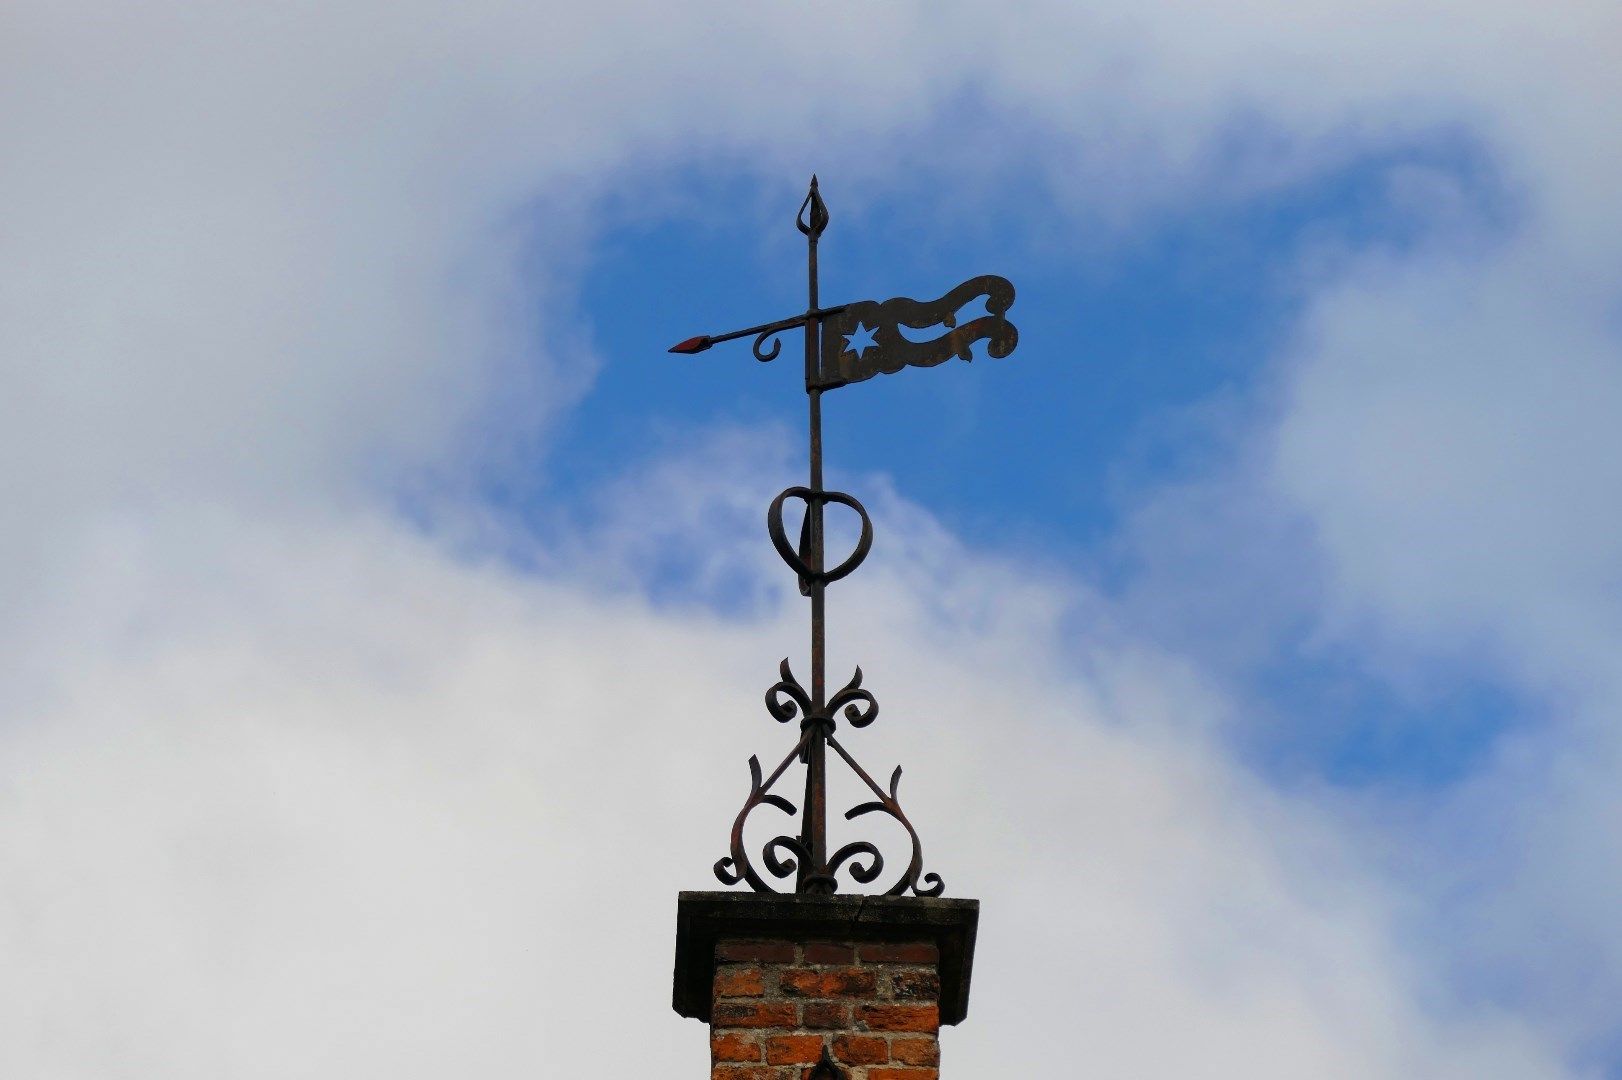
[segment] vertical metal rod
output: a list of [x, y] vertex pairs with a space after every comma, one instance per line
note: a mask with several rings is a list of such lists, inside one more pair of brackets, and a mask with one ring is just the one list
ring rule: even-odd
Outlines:
[[[809, 455], [810, 466], [809, 485], [814, 495], [807, 505], [807, 563], [815, 574], [821, 575], [824, 560], [823, 505], [815, 496], [823, 491], [821, 403], [821, 389], [817, 387], [820, 343], [820, 319], [808, 315], [805, 325], [805, 369], [808, 400]], [[826, 732], [819, 724], [807, 749], [807, 782], [802, 838], [812, 865], [800, 867], [798, 888], [806, 891], [811, 878], [824, 878], [827, 863], [826, 838]], [[814, 578], [810, 592], [811, 612], [812, 715], [821, 718], [826, 706], [825, 605], [825, 584]], [[808, 231], [808, 313], [818, 310], [818, 228]], [[812, 198], [816, 198], [817, 180], [813, 177], [811, 186]], [[823, 892], [824, 882], [819, 880], [812, 887]]]

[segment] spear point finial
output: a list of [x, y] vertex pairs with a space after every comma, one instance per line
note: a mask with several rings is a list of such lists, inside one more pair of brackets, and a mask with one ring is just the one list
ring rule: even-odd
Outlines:
[[797, 216], [796, 225], [802, 233], [814, 239], [820, 236], [827, 226], [829, 219], [827, 209], [820, 195], [817, 177], [813, 174], [808, 193]]

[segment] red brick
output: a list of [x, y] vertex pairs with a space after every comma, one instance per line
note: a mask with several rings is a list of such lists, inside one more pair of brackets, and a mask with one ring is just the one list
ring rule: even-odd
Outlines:
[[803, 997], [816, 997], [825, 996], [820, 993], [822, 983], [822, 974], [817, 971], [797, 968], [785, 970], [780, 973], [778, 985], [782, 994]]
[[770, 1037], [766, 1044], [767, 1062], [775, 1065], [792, 1064], [814, 1064], [821, 1058], [823, 1047], [823, 1037], [819, 1035], [784, 1035]]
[[884, 1067], [868, 1069], [866, 1075], [868, 1080], [938, 1080], [939, 1073], [936, 1068]]
[[812, 943], [804, 946], [804, 957], [806, 962], [812, 964], [853, 964], [857, 958], [855, 946], [829, 943]]
[[932, 943], [910, 943], [896, 944], [870, 943], [860, 946], [860, 959], [865, 963], [936, 964], [939, 959], [938, 948]]
[[935, 1032], [939, 1026], [938, 1008], [933, 1005], [863, 1005], [858, 1008], [858, 1018], [869, 1030], [880, 1031]]
[[938, 1042], [932, 1038], [894, 1038], [889, 1046], [891, 1061], [900, 1064], [927, 1066], [939, 1066], [939, 1049]]
[[717, 971], [714, 984], [714, 993], [716, 998], [735, 997], [761, 997], [764, 993], [764, 982], [762, 972], [756, 968], [746, 968], [730, 969], [724, 968]]
[[759, 1062], [763, 1060], [763, 1048], [758, 1036], [750, 1034], [726, 1033], [712, 1033], [712, 1061], [716, 1063], [725, 1062]]
[[716, 948], [717, 961], [728, 962], [771, 963], [793, 963], [796, 958], [796, 948], [792, 943], [726, 940], [719, 943]]
[[879, 1036], [841, 1035], [834, 1040], [833, 1049], [834, 1056], [841, 1064], [860, 1065], [883, 1064], [891, 1060], [886, 1040]]
[[713, 1080], [771, 1080], [773, 1071], [763, 1066], [739, 1065], [723, 1065], [713, 1065], [711, 1076]]
[[926, 969], [897, 971], [891, 975], [890, 980], [893, 997], [898, 1000], [935, 1002], [938, 998], [940, 986], [939, 976], [935, 971]]
[[712, 1008], [712, 1026], [717, 1028], [732, 1027], [754, 1028], [795, 1026], [796, 1019], [794, 1003], [788, 1002], [756, 1003], [746, 1002], [720, 1002]]
[[876, 994], [877, 980], [875, 973], [854, 969], [837, 969], [824, 972], [825, 997], [870, 997]]
[[814, 1001], [804, 1003], [801, 1007], [801, 1027], [812, 1029], [831, 1030], [851, 1027], [850, 1007], [846, 1004], [834, 1002]]
[[876, 993], [876, 975], [872, 972], [852, 968], [817, 971], [804, 969], [785, 970], [780, 977], [780, 988], [785, 995], [818, 998], [871, 996]]

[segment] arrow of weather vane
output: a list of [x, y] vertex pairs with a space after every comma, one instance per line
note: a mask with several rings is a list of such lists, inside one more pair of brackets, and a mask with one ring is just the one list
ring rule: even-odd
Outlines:
[[[878, 717], [877, 699], [863, 687], [860, 667], [845, 686], [829, 696], [826, 685], [825, 587], [853, 572], [869, 554], [873, 528], [865, 508], [852, 495], [823, 489], [821, 402], [823, 392], [908, 367], [934, 367], [954, 357], [970, 362], [974, 345], [984, 340], [989, 357], [1006, 358], [1018, 343], [1017, 329], [1006, 319], [1015, 291], [1006, 279], [990, 275], [969, 279], [932, 302], [901, 298], [819, 307], [817, 246], [829, 219], [815, 176], [795, 222], [808, 243], [808, 304], [805, 313], [724, 334], [692, 336], [668, 351], [695, 355], [723, 342], [753, 336], [753, 355], [764, 363], [779, 356], [783, 331], [803, 327], [805, 343], [805, 384], [809, 402], [809, 484], [787, 488], [774, 499], [768, 511], [768, 532], [776, 550], [798, 577], [801, 591], [811, 602], [810, 690], [797, 681], [786, 658], [765, 698], [768, 714], [783, 724], [799, 719], [800, 738], [774, 771], [764, 777], [758, 758], [750, 757], [751, 792], [733, 824], [729, 854], [714, 866], [723, 884], [746, 882], [758, 892], [776, 892], [750, 861], [742, 833], [755, 809], [766, 804], [793, 817], [797, 807], [772, 789], [796, 760], [806, 766], [804, 803], [797, 835], [779, 834], [764, 845], [760, 857], [766, 872], [779, 881], [794, 877], [796, 893], [836, 893], [842, 867], [860, 884], [871, 884], [883, 874], [884, 858], [875, 844], [861, 839], [827, 852], [827, 752], [831, 747], [874, 796], [845, 812], [847, 820], [882, 812], [900, 823], [911, 840], [911, 858], [904, 872], [885, 890], [888, 895], [940, 896], [945, 886], [937, 874], [923, 874], [921, 841], [897, 801], [902, 769], [897, 766], [886, 789], [875, 781], [834, 736], [841, 715], [852, 728], [864, 728]], [[829, 568], [823, 541], [824, 509], [831, 504], [852, 511], [860, 521], [860, 537], [852, 552]], [[789, 541], [783, 517], [788, 500], [803, 502], [804, 512], [797, 544]], [[985, 313], [958, 324], [958, 313], [982, 300]]]

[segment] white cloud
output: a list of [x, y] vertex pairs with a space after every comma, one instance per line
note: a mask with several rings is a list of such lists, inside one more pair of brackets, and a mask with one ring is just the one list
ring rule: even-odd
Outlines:
[[[384, 520], [290, 532], [258, 522], [215, 522], [201, 562], [148, 526], [128, 529], [120, 604], [92, 599], [87, 630], [117, 620], [92, 658], [70, 644], [56, 654], [55, 687], [7, 737], [0, 860], [6, 879], [0, 1054], [7, 1073], [42, 1077], [435, 1075], [474, 1067], [496, 1076], [577, 1072], [638, 1029], [636, 1059], [615, 1065], [618, 1074], [703, 1068], [703, 1030], [667, 1011], [675, 888], [704, 886], [746, 782], [743, 757], [786, 744], [750, 689], [772, 679], [776, 651], [798, 636], [801, 601], [779, 585], [762, 615], [745, 621], [653, 610], [642, 600], [457, 562]], [[1086, 681], [1058, 668], [1037, 584], [902, 524], [909, 512], [886, 501], [874, 508], [920, 569], [879, 561], [867, 592], [837, 604], [843, 653], [883, 654], [868, 672], [885, 714], [848, 743], [877, 771], [906, 759], [905, 799], [925, 837], [929, 866], [986, 904], [974, 1016], [948, 1047], [959, 1071], [1062, 1069], [1081, 1039], [1091, 1063], [1116, 1075], [1549, 1076], [1558, 1071], [1524, 1030], [1423, 1008], [1386, 934], [1384, 900], [1308, 810], [1269, 799], [1180, 723], [1181, 710], [1210, 708], [1195, 686], [1143, 687], [1156, 662], [1101, 638]], [[979, 617], [943, 628], [942, 606]]]
[[1614, 1032], [1616, 994], [1622, 991], [1622, 942], [1606, 909], [1619, 894], [1618, 851], [1595, 825], [1616, 813], [1611, 779], [1622, 756], [1615, 716], [1621, 700], [1614, 662], [1622, 626], [1618, 491], [1622, 438], [1614, 420], [1622, 406], [1622, 351], [1610, 298], [1565, 251], [1551, 250], [1541, 233], [1480, 263], [1441, 257], [1398, 267], [1383, 260], [1319, 299], [1292, 368], [1263, 483], [1306, 516], [1327, 560], [1326, 636], [1360, 643], [1372, 659], [1464, 657], [1535, 701], [1542, 720], [1504, 739], [1483, 770], [1434, 811], [1426, 841], [1436, 859], [1421, 877], [1456, 932], [1463, 925], [1458, 963], [1478, 979], [1484, 966], [1504, 988], [1499, 995], [1599, 1040]]

